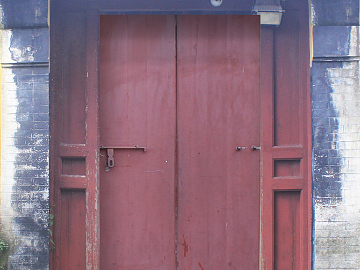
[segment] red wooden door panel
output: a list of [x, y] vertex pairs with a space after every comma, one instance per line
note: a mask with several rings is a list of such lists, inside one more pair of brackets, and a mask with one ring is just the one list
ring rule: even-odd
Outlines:
[[[260, 29], [258, 16], [104, 16], [101, 21], [100, 116], [100, 146], [114, 148], [115, 167], [106, 169], [107, 152], [102, 150], [100, 163], [101, 269], [215, 269], [257, 269], [259, 264], [260, 182], [260, 151], [250, 147], [260, 145], [260, 99], [259, 95], [260, 69]], [[139, 149], [126, 149], [133, 146], [146, 147], [146, 152]], [[237, 152], [236, 147], [245, 147]]]
[[[177, 82], [178, 86], [178, 178], [179, 184], [178, 207], [178, 255], [179, 269], [247, 269], [258, 269], [259, 255], [259, 190], [260, 186], [259, 173], [260, 150], [251, 150], [251, 146], [260, 146], [260, 98], [259, 93], [260, 29], [258, 17], [252, 16], [178, 16], [178, 54]], [[238, 147], [247, 147], [239, 151], [234, 150]]]
[[311, 147], [310, 122], [309, 43], [308, 6], [306, 1], [290, 1], [286, 9], [287, 16], [283, 18], [281, 27], [272, 28], [263, 27], [261, 31], [262, 40], [261, 61], [262, 84], [261, 90], [262, 94], [261, 105], [262, 110], [261, 129], [262, 150], [261, 161], [262, 166], [261, 213], [262, 269], [287, 269], [291, 270], [306, 269], [311, 269], [311, 173], [310, 151]]
[[[133, 14], [138, 11], [165, 14], [204, 14], [208, 12], [227, 13], [251, 10], [232, 0], [220, 7], [196, 7], [200, 1], [118, 1], [52, 0], [51, 8], [50, 138], [50, 204], [54, 215], [50, 248], [50, 269], [101, 269], [109, 269], [258, 269], [256, 259], [260, 257], [260, 269], [311, 269], [311, 160], [308, 3], [304, 1], [288, 0], [281, 27], [261, 27], [261, 150], [242, 149], [238, 153], [233, 147], [258, 145], [259, 127], [256, 110], [259, 105], [257, 70], [259, 63], [255, 52], [258, 48], [258, 22], [256, 18], [233, 16], [104, 16], [98, 14]], [[115, 166], [105, 173], [106, 150], [99, 150], [99, 146], [144, 146], [148, 150], [115, 149]], [[253, 162], [258, 161], [260, 151], [261, 176]], [[259, 230], [259, 200], [261, 211], [261, 226]]]
[[147, 151], [119, 149], [114, 149], [115, 166], [107, 172], [105, 171], [106, 151], [102, 151], [100, 163], [100, 183], [101, 269], [126, 269], [130, 270], [157, 269], [173, 269], [175, 265], [174, 240], [175, 230], [174, 204], [175, 144], [176, 139], [175, 82], [175, 18], [171, 16], [104, 16], [101, 22], [101, 44], [100, 109], [100, 144], [104, 146], [145, 146]]

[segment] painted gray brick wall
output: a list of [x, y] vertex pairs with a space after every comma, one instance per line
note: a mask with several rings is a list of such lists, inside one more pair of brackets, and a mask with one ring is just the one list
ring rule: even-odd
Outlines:
[[10, 250], [7, 254], [7, 264], [5, 269], [48, 269], [48, 196], [49, 192], [48, 169], [49, 134], [49, 100], [48, 51], [49, 37], [47, 25], [47, 0], [17, 0], [16, 4], [11, 0], [1, 0], [2, 22], [3, 28], [0, 32], [2, 49], [1, 62], [3, 74], [2, 79], [2, 97], [1, 168], [1, 197], [0, 212], [1, 216], [0, 237], [10, 243]]
[[359, 57], [359, 1], [312, 0], [313, 14], [314, 59], [312, 69], [312, 87], [311, 98], [312, 102], [313, 160], [313, 204], [314, 208], [313, 239], [314, 243], [313, 256], [313, 269], [319, 270], [332, 269], [360, 269], [360, 120]]
[[[359, 244], [360, 228], [360, 187], [359, 183], [360, 177], [360, 125], [358, 119], [360, 119], [360, 97], [358, 73], [359, 65], [358, 61], [346, 61], [330, 62], [315, 62], [313, 66], [313, 90], [312, 94], [313, 112], [313, 175], [314, 183], [313, 187], [314, 201], [314, 235], [315, 269], [360, 269], [360, 248]], [[317, 81], [323, 81], [322, 85], [316, 85]], [[321, 100], [317, 99], [321, 96]]]
[[2, 159], [1, 182], [2, 191], [1, 195], [1, 225], [10, 240], [11, 249], [8, 261], [8, 269], [47, 269], [48, 261], [48, 156], [48, 67], [15, 67], [3, 68], [3, 105], [2, 122], [3, 126], [2, 133], [2, 148], [1, 155]]

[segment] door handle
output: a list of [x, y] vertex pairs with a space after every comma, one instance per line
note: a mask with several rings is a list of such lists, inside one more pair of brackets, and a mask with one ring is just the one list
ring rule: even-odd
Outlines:
[[[261, 147], [260, 146], [256, 146], [254, 145], [250, 147], [250, 149], [255, 150], [261, 150]], [[239, 146], [235, 147], [236, 152], [237, 151], [241, 151], [242, 149], [246, 149], [249, 147], [242, 147]]]
[[110, 168], [114, 167], [115, 163], [114, 156], [114, 149], [127, 150], [132, 150], [130, 149], [137, 150], [143, 150], [145, 153], [146, 149], [145, 147], [137, 146], [100, 146], [100, 149], [105, 149], [107, 153], [107, 160], [105, 163], [105, 171], [109, 171], [110, 169]]

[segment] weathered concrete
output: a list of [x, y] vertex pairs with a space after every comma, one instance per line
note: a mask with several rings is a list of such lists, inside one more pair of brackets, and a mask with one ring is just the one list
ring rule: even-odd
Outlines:
[[313, 14], [312, 18], [315, 25], [320, 26], [355, 26], [359, 25], [359, 1], [357, 0], [312, 0]]

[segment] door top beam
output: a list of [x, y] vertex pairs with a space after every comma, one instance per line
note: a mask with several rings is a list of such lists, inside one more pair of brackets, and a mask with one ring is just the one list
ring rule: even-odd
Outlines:
[[[252, 10], [256, 1], [242, 0], [195, 0], [173, 0], [171, 1], [157, 0], [78, 0], [68, 1], [58, 0], [51, 0], [51, 12], [56, 12], [56, 9], [60, 7], [66, 10], [83, 10], [85, 6], [88, 10], [93, 9], [98, 10], [100, 14], [109, 15], [115, 14], [120, 15], [124, 14], [128, 15], [133, 14], [156, 14], [179, 15], [183, 14], [192, 15], [201, 15], [205, 14], [209, 15], [214, 14], [218, 15], [222, 14], [227, 15], [234, 14], [232, 15], [241, 14], [254, 14]], [[221, 2], [221, 4], [217, 6], [211, 3], [214, 2]]]

